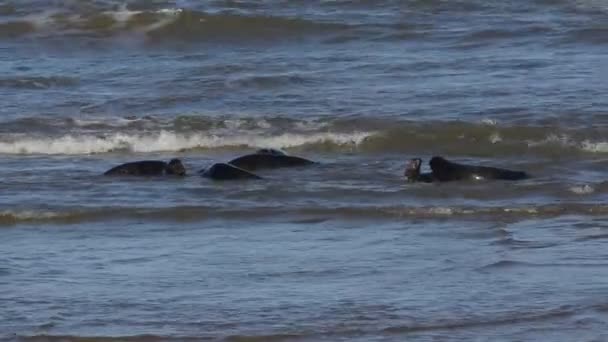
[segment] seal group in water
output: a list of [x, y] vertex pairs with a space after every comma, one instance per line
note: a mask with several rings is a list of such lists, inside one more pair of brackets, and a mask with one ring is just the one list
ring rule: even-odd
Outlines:
[[422, 182], [430, 182], [437, 181], [442, 182], [462, 180], [520, 180], [529, 178], [529, 175], [525, 172], [485, 166], [468, 165], [451, 162], [442, 157], [436, 156], [430, 160], [429, 164], [432, 171], [431, 173], [420, 173], [420, 168], [422, 161], [418, 158], [410, 160], [406, 168], [405, 173], [406, 178], [411, 182], [419, 181]]
[[143, 176], [164, 175], [162, 174], [183, 176], [186, 174], [186, 170], [180, 159], [172, 159], [168, 163], [161, 161], [149, 160], [126, 163], [115, 167], [105, 172], [104, 175], [128, 175]]
[[248, 171], [229, 164], [223, 163], [217, 163], [206, 169], [200, 171], [202, 176], [215, 180], [225, 180], [248, 179], [262, 179], [262, 178]]
[[304, 166], [307, 165], [315, 164], [315, 162], [300, 157], [287, 155], [281, 151], [273, 149], [261, 149], [253, 153], [236, 158], [228, 162], [228, 163], [244, 170], [253, 171], [260, 169], [270, 169], [288, 167]]

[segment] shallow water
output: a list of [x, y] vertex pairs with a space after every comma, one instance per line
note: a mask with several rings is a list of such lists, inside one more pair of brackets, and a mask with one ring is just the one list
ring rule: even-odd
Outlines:
[[[608, 339], [604, 243], [608, 235], [608, 99], [608, 39], [608, 6], [599, 1], [317, 1], [77, 1], [51, 2], [30, 0], [0, 4], [0, 158], [0, 317], [0, 339], [30, 341], [181, 341], [186, 340], [255, 341], [511, 341], [515, 340], [598, 341]], [[525, 170], [534, 177], [521, 182], [462, 182], [450, 184], [406, 184], [402, 172], [409, 157], [427, 160], [440, 154], [452, 160]], [[313, 167], [259, 172], [262, 181], [214, 182], [199, 177], [195, 171], [264, 146], [321, 162]], [[187, 178], [117, 178], [100, 176], [105, 170], [129, 160], [182, 158], [188, 170]]]

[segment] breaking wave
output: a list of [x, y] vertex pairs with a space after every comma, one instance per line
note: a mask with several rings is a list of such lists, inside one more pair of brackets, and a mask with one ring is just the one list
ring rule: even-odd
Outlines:
[[576, 127], [567, 128], [542, 125], [503, 125], [487, 120], [476, 123], [453, 121], [418, 122], [386, 119], [364, 118], [351, 119], [315, 118], [304, 120], [282, 117], [252, 117], [240, 118], [185, 115], [172, 118], [144, 117], [106, 118], [32, 117], [3, 122], [0, 126], [0, 154], [90, 154], [114, 152], [163, 152], [208, 149], [273, 147], [278, 148], [303, 148], [322, 151], [351, 151], [355, 149], [361, 152], [384, 153], [445, 154], [476, 156], [516, 156], [524, 154], [551, 157], [557, 155], [565, 157], [587, 154], [601, 154], [608, 153], [607, 129], [600, 126], [592, 128]]
[[47, 211], [26, 210], [21, 211], [0, 211], [0, 224], [15, 224], [20, 222], [35, 221], [39, 221], [52, 220], [60, 217], [63, 215], [57, 212]]
[[197, 149], [240, 147], [263, 147], [286, 148], [315, 144], [346, 145], [357, 145], [372, 133], [352, 133], [348, 134], [336, 133], [320, 133], [304, 134], [288, 133], [272, 136], [267, 136], [240, 134], [233, 136], [221, 136], [205, 134], [177, 134], [173, 132], [162, 131], [157, 134], [132, 135], [125, 133], [117, 133], [104, 136], [78, 135], [67, 135], [56, 138], [47, 138], [39, 139], [26, 137], [10, 142], [0, 142], [0, 153], [9, 154], [88, 154], [123, 151], [130, 152], [146, 152], [179, 151]]
[[10, 38], [33, 34], [42, 36], [63, 35], [80, 35], [109, 36], [130, 33], [144, 34], [149, 38], [157, 40], [192, 40], [201, 41], [221, 38], [250, 39], [284, 38], [305, 34], [337, 31], [348, 29], [348, 25], [322, 22], [298, 18], [238, 13], [214, 13], [182, 8], [171, 8], [139, 10], [132, 10], [123, 5], [121, 8], [110, 10], [92, 9], [76, 11], [48, 10], [43, 12], [21, 16], [12, 16], [0, 22], [0, 37]]

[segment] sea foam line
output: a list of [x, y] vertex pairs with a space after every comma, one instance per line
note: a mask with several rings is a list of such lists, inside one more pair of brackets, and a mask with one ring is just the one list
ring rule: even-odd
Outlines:
[[228, 136], [222, 136], [210, 134], [179, 134], [163, 130], [156, 134], [140, 135], [134, 135], [126, 133], [116, 133], [105, 136], [79, 135], [66, 135], [55, 138], [45, 138], [21, 137], [11, 141], [0, 142], [0, 154], [86, 154], [103, 153], [123, 150], [143, 153], [152, 152], [178, 151], [196, 148], [210, 148], [233, 147], [239, 146], [256, 148], [261, 147], [286, 148], [319, 143], [330, 143], [338, 145], [358, 145], [366, 138], [374, 134], [373, 132], [335, 133], [324, 132], [307, 134], [287, 133], [271, 136], [243, 134]]

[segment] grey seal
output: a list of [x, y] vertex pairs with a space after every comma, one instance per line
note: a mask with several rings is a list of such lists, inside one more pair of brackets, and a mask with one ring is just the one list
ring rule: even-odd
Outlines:
[[529, 174], [523, 171], [518, 171], [488, 166], [469, 165], [451, 162], [444, 158], [439, 156], [435, 156], [430, 160], [429, 165], [432, 171], [431, 173], [421, 173], [420, 168], [422, 161], [420, 158], [411, 159], [407, 165], [404, 174], [408, 181], [413, 182], [433, 182], [435, 181], [442, 182], [464, 180], [510, 180], [512, 181], [530, 178]]
[[171, 175], [183, 176], [187, 173], [185, 168], [180, 159], [171, 159], [168, 163], [163, 161], [153, 160], [148, 160], [125, 163], [112, 168], [104, 173], [104, 175], [124, 175], [143, 176], [164, 175], [162, 174]]

